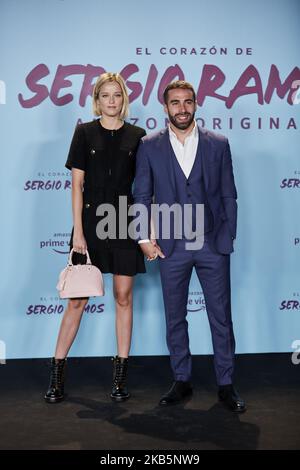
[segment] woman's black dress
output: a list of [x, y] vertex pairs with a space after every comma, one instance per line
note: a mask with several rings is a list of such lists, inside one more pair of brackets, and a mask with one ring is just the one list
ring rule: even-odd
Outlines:
[[[109, 130], [104, 128], [99, 119], [94, 121], [78, 125], [75, 131], [70, 148], [67, 161], [65, 166], [69, 169], [76, 168], [85, 171], [83, 198], [83, 210], [82, 214], [83, 230], [92, 263], [104, 273], [108, 273], [132, 276], [136, 274], [145, 272], [144, 256], [138, 244], [127, 236], [126, 240], [119, 237], [119, 196], [126, 196], [127, 208], [133, 203], [132, 189], [135, 173], [135, 158], [140, 139], [146, 134], [143, 129], [125, 122], [119, 130]], [[99, 205], [105, 203], [112, 204], [116, 210], [116, 238], [110, 237], [104, 240], [99, 238], [96, 233], [96, 227], [98, 223], [107, 213], [102, 216], [96, 216], [96, 210]], [[73, 263], [83, 262], [83, 256], [75, 253]], [[126, 230], [130, 221], [126, 214], [125, 222]], [[70, 249], [72, 248], [73, 234], [72, 230]], [[121, 228], [124, 232], [124, 223]], [[124, 212], [122, 216], [124, 221]]]

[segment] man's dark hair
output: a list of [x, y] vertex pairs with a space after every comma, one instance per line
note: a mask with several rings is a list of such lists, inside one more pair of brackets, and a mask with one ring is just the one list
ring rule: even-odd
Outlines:
[[189, 82], [182, 80], [178, 80], [168, 84], [164, 91], [163, 95], [164, 103], [167, 104], [168, 94], [169, 90], [176, 89], [187, 89], [192, 91], [194, 101], [196, 101], [196, 95], [193, 87]]

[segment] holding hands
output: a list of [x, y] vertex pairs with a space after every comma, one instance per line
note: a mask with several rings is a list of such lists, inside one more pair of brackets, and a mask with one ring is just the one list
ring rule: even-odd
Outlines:
[[162, 258], [165, 258], [165, 256], [158, 245], [157, 244], [155, 239], [151, 239], [151, 241], [144, 242], [140, 244], [142, 250], [148, 261], [152, 261], [156, 259], [158, 256]]

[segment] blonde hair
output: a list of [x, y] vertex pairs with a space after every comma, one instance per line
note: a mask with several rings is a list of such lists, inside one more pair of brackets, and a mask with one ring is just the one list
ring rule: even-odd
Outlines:
[[123, 80], [122, 76], [118, 73], [107, 72], [100, 75], [97, 80], [95, 84], [93, 89], [92, 102], [93, 111], [94, 115], [100, 116], [102, 113], [98, 101], [100, 90], [102, 86], [106, 83], [110, 82], [114, 82], [118, 83], [121, 89], [123, 99], [123, 103], [122, 108], [120, 112], [120, 118], [123, 119], [128, 116], [129, 106], [129, 98], [124, 79]]

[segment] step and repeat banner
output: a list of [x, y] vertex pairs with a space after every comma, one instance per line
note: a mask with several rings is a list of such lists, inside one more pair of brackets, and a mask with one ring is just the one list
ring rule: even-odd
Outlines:
[[[72, 222], [71, 209], [71, 174], [64, 166], [74, 129], [78, 121], [86, 122], [92, 119], [91, 96], [94, 80], [104, 71], [119, 71], [126, 81], [131, 103], [128, 121], [145, 128], [148, 134], [166, 126], [161, 96], [165, 87], [173, 79], [186, 79], [194, 85], [198, 100], [197, 120], [202, 126], [227, 136], [230, 140], [238, 197], [238, 234], [231, 260], [233, 317], [238, 353], [296, 351], [300, 344], [300, 226], [299, 216], [300, 172], [299, 132], [300, 122], [300, 77], [299, 60], [300, 0], [227, 0], [182, 2], [178, 0], [154, 1], [136, 0], [107, 2], [103, 0], [0, 0], [0, 36], [1, 208], [1, 285], [0, 340], [2, 354], [9, 358], [35, 358], [52, 356], [60, 323], [66, 303], [58, 298], [56, 285], [59, 273], [66, 263]], [[166, 355], [164, 311], [157, 263], [147, 263], [147, 273], [135, 277], [134, 300], [134, 328], [131, 354], [136, 355]], [[90, 299], [76, 340], [70, 352], [70, 356], [107, 356], [115, 353], [114, 303], [111, 274], [105, 276], [106, 293], [103, 298]], [[192, 354], [208, 354], [212, 352], [211, 338], [201, 286], [194, 274], [190, 284], [188, 303], [188, 318]]]

